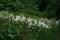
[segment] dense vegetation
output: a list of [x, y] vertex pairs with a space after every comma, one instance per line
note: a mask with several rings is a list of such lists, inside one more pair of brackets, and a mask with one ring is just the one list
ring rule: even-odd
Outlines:
[[[0, 40], [60, 40], [60, 30], [59, 32], [60, 28], [60, 20], [59, 22], [60, 16], [60, 11], [59, 13], [60, 9], [60, 0], [0, 0]], [[33, 19], [32, 23], [33, 24], [29, 25], [30, 22], [29, 23], [25, 21], [28, 21], [28, 19], [31, 21]], [[40, 21], [40, 25], [39, 23], [40, 26], [37, 25], [39, 21], [38, 21], [40, 18], [44, 18], [41, 20]], [[38, 20], [37, 24], [34, 24], [34, 19], [37, 20], [37, 22]], [[21, 18], [18, 18], [21, 16], [22, 17], [22, 21]], [[46, 26], [50, 27], [48, 28], [44, 26]]]
[[59, 13], [60, 7], [60, 1], [58, 0], [0, 0], [0, 10], [2, 11], [3, 10], [7, 10], [15, 12], [19, 11], [17, 12], [22, 12], [27, 13], [27, 14], [36, 16], [40, 17], [43, 16], [41, 17], [54, 18], [59, 19], [60, 17], [60, 13], [59, 15], [60, 11]]

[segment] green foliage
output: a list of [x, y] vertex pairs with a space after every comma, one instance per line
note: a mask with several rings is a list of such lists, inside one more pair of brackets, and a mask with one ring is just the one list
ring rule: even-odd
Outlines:
[[[60, 16], [59, 11], [60, 7], [59, 9], [60, 5], [59, 6], [60, 3], [58, 1], [60, 0], [0, 0], [0, 11], [4, 10], [8, 10], [14, 12], [18, 12], [16, 11], [20, 12], [24, 12], [24, 13], [34, 16], [32, 15], [40, 17], [45, 17], [49, 18], [49, 19], [53, 17], [54, 18], [60, 19], [58, 18], [60, 18], [59, 14]], [[45, 16], [45, 15], [47, 12], [48, 15]], [[46, 13], [44, 12], [46, 11]], [[42, 14], [43, 14], [43, 15], [42, 16]]]
[[[18, 15], [22, 15], [21, 14], [26, 16], [28, 19], [28, 17], [35, 18], [37, 19], [41, 17], [50, 19], [54, 18], [52, 19], [60, 19], [60, 1], [59, 3], [60, 0], [0, 0], [0, 15], [1, 13], [0, 17], [0, 40], [60, 40], [60, 31], [59, 33], [60, 26], [60, 22], [57, 27], [56, 23], [53, 23], [57, 21], [54, 20], [52, 21], [52, 23], [53, 21], [52, 25], [49, 25], [52, 27], [47, 29], [42, 27], [40, 28], [36, 25], [33, 26], [32, 24], [31, 28], [28, 27], [31, 27], [27, 25], [29, 24], [24, 22], [18, 21], [17, 22], [12, 20], [12, 16], [8, 18], [9, 15], [6, 14], [14, 14], [15, 18], [17, 14]], [[6, 13], [7, 11], [9, 13]], [[6, 12], [4, 12], [5, 10]], [[1, 12], [1, 11], [2, 11], [3, 12]], [[2, 16], [2, 14], [3, 14], [3, 15]], [[6, 16], [7, 16], [7, 17], [6, 18]]]

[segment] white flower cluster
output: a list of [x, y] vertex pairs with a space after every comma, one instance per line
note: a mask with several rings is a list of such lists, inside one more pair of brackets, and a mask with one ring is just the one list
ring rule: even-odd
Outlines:
[[[40, 27], [47, 28], [52, 27], [50, 26], [53, 22], [53, 21], [43, 18], [36, 19], [28, 17], [28, 18], [23, 15], [18, 15], [14, 16], [13, 14], [8, 14], [8, 12], [1, 11], [3, 12], [0, 12], [0, 19], [1, 17], [4, 18], [8, 18], [12, 19], [12, 20], [17, 22], [18, 21], [24, 22], [29, 24], [27, 25], [31, 27], [33, 24], [33, 26], [36, 25]], [[5, 14], [6, 14], [6, 15], [5, 16]], [[57, 23], [57, 22], [56, 21], [56, 23]]]

